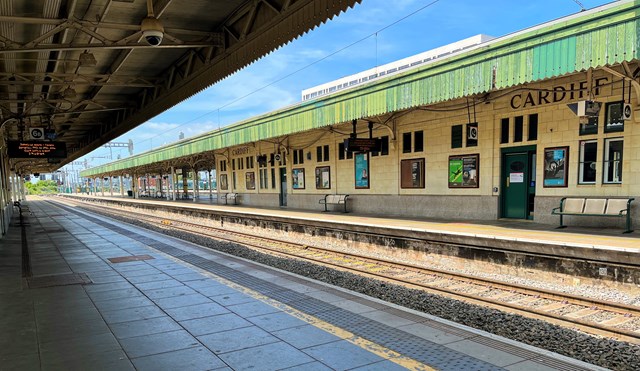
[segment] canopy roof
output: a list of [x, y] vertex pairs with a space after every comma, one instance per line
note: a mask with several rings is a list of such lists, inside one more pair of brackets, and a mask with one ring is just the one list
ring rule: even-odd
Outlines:
[[[301, 35], [352, 6], [361, 0], [63, 0], [0, 0], [0, 150], [6, 151], [6, 140], [29, 140], [29, 128], [47, 129], [51, 138], [66, 145], [68, 157], [60, 159], [11, 159], [11, 166], [19, 173], [51, 171], [97, 148]], [[148, 41], [159, 42], [154, 36], [162, 36], [159, 46], [151, 46]]]

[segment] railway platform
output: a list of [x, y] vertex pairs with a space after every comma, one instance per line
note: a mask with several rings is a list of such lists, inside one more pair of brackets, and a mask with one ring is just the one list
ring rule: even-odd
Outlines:
[[167, 369], [346, 370], [436, 369], [441, 370], [552, 370], [557, 369], [594, 370], [598, 367], [446, 321], [309, 279], [210, 250], [160, 234], [95, 215], [70, 211], [41, 200], [30, 200], [25, 205], [25, 217], [22, 223], [15, 218], [0, 248], [0, 315], [0, 369], [69, 369], [158, 370]]

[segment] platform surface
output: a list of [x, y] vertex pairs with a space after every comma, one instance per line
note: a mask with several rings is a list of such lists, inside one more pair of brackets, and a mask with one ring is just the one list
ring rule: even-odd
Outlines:
[[22, 229], [14, 223], [8, 235], [0, 241], [0, 370], [81, 370], [85, 369], [190, 370], [230, 369], [235, 370], [394, 370], [399, 369], [480, 370], [510, 370], [599, 369], [567, 358], [331, 286], [209, 250], [159, 234], [94, 215], [76, 214], [43, 201], [26, 202], [29, 212], [25, 233], [31, 265], [25, 268], [22, 263]]

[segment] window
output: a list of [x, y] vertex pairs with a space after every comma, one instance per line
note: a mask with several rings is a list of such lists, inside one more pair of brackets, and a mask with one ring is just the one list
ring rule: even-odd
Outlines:
[[414, 152], [422, 152], [424, 147], [424, 136], [423, 131], [417, 131], [415, 132], [414, 133]]
[[623, 138], [612, 138], [610, 139], [605, 139], [604, 158], [604, 163], [603, 172], [604, 176], [603, 183], [622, 183], [622, 168], [623, 146]]
[[403, 137], [402, 144], [403, 142], [402, 152], [405, 153], [411, 153], [411, 134], [410, 132], [408, 133], [403, 133]]
[[317, 146], [316, 149], [317, 162], [322, 162], [329, 161], [329, 145], [325, 145], [323, 146]]
[[467, 132], [466, 145], [468, 147], [472, 147], [477, 146], [478, 142], [478, 123], [470, 123], [466, 125], [466, 134]]
[[234, 171], [232, 174], [233, 189], [235, 189], [233, 190], [237, 189], [236, 180], [236, 174]]
[[579, 174], [578, 184], [595, 184], [596, 178], [596, 168], [597, 146], [597, 140], [591, 140], [589, 141], [584, 141], [580, 142]]
[[509, 131], [510, 121], [509, 123], [509, 118], [503, 118], [501, 121], [501, 138], [500, 143], [504, 144], [509, 142], [509, 138], [510, 136]]
[[346, 151], [345, 150], [345, 146], [344, 142], [342, 142], [338, 144], [338, 159], [340, 160], [344, 160]]
[[381, 138], [381, 149], [380, 154], [383, 156], [389, 155], [389, 136], [384, 136], [382, 137]]
[[268, 185], [268, 169], [264, 168], [259, 170], [259, 175], [260, 189], [267, 189]]
[[304, 163], [304, 154], [302, 149], [298, 150], [294, 150], [293, 153], [293, 164], [295, 165]]
[[232, 170], [236, 170], [236, 163], [235, 159], [232, 159]]
[[246, 168], [249, 169], [253, 169], [254, 167], [254, 161], [253, 156], [250, 156], [246, 157]]
[[455, 125], [451, 127], [451, 148], [461, 148], [463, 145], [463, 125]]
[[523, 121], [523, 116], [517, 116], [516, 118], [515, 116], [514, 127], [514, 135], [513, 142], [522, 142], [523, 140], [523, 125], [524, 119]]
[[227, 162], [225, 159], [224, 161], [220, 161], [220, 171], [222, 172], [226, 172], [227, 170]]
[[612, 103], [607, 103], [606, 105], [605, 126], [604, 131], [605, 133], [614, 132], [619, 132], [624, 131], [623, 108], [623, 102], [614, 102]]
[[244, 162], [242, 158], [238, 158], [237, 161], [238, 166], [238, 170], [243, 170], [244, 168]]
[[579, 135], [584, 135], [597, 134], [598, 132], [599, 117], [597, 116], [591, 116], [593, 117], [588, 117], [588, 122], [585, 124], [580, 124], [579, 127]]
[[271, 168], [271, 187], [272, 189], [276, 189], [276, 184], [275, 169], [273, 168]]
[[529, 115], [528, 128], [528, 139], [529, 141], [533, 141], [537, 140], [538, 132], [538, 114], [531, 114]]

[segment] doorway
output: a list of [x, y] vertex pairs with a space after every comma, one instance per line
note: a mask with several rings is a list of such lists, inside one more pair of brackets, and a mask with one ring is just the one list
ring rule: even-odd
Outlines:
[[286, 167], [280, 167], [279, 169], [280, 181], [280, 193], [279, 195], [280, 207], [286, 207], [287, 205], [287, 172]]
[[506, 148], [502, 149], [501, 185], [500, 204], [500, 216], [503, 218], [518, 219], [534, 219], [536, 167], [536, 146], [527, 146], [525, 147]]

